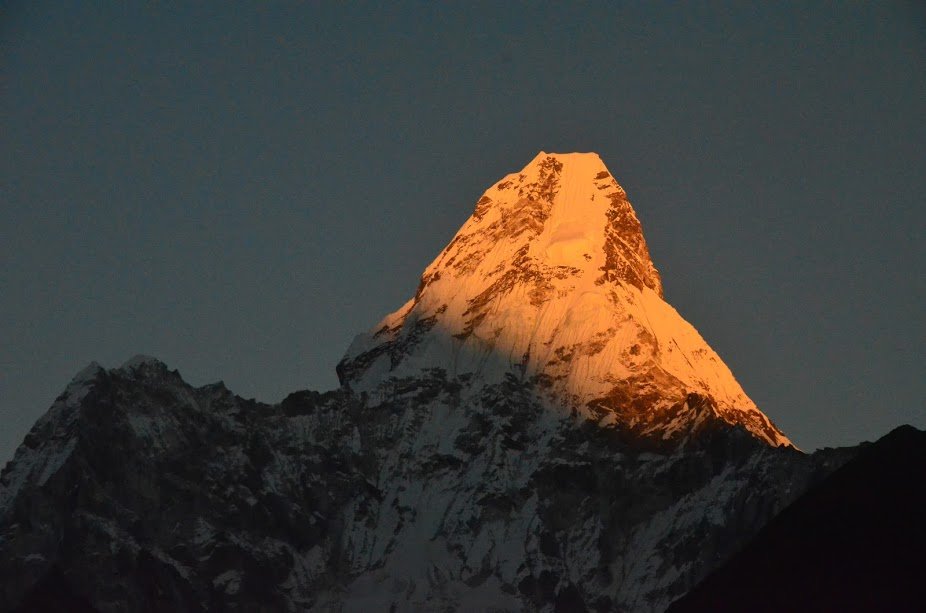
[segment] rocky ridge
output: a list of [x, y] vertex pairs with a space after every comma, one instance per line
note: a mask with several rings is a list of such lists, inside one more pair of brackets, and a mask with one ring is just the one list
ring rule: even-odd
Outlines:
[[77, 377], [30, 433], [0, 477], [0, 610], [11, 610], [48, 589], [42, 582], [53, 576], [69, 607], [79, 600], [99, 611], [303, 610], [442, 609], [660, 611], [682, 594], [792, 499], [843, 461], [849, 452], [806, 455], [791, 448], [771, 448], [737, 427], [706, 431], [683, 452], [668, 454], [634, 448], [591, 422], [577, 424], [568, 416], [552, 418], [522, 382], [511, 379], [485, 389], [480, 403], [459, 404], [459, 389], [437, 374], [396, 389], [392, 399], [369, 407], [347, 392], [298, 392], [274, 407], [241, 399], [219, 384], [194, 389], [160, 362], [149, 360], [109, 371], [95, 366]]

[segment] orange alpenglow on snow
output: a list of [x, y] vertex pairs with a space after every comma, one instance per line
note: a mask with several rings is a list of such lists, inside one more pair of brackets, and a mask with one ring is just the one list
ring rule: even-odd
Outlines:
[[741, 427], [774, 447], [792, 443], [754, 404], [719, 357], [692, 326], [664, 301], [660, 277], [649, 255], [641, 225], [624, 192], [596, 153], [540, 153], [521, 171], [504, 177], [485, 192], [468, 221], [425, 271], [415, 296], [366, 334], [357, 337], [339, 366], [339, 377], [354, 390], [370, 392], [437, 366], [472, 389], [513, 376], [531, 384], [545, 404], [595, 420], [599, 425], [663, 440], [684, 439], [698, 430], [700, 422], [712, 417]]

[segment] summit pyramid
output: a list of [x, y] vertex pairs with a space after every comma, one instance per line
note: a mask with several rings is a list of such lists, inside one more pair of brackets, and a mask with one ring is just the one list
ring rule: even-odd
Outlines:
[[474, 212], [435, 260], [425, 269], [415, 296], [368, 332], [357, 337], [337, 369], [342, 383], [356, 391], [375, 392], [437, 368], [474, 390], [513, 377], [532, 384], [534, 391], [552, 408], [591, 419], [602, 426], [636, 438], [683, 443], [707, 423], [719, 421], [741, 426], [772, 447], [792, 443], [755, 405], [714, 350], [664, 298], [660, 276], [651, 260], [640, 222], [624, 191], [596, 153], [540, 153], [523, 169], [496, 182], [477, 201]]

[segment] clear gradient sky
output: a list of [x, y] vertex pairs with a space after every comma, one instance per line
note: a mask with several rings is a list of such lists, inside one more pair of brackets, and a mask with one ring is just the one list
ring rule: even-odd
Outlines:
[[464, 222], [484, 188], [544, 151], [597, 151], [630, 195], [663, 278], [667, 298], [720, 353], [757, 404], [805, 450], [876, 438], [902, 422], [926, 428], [926, 171], [926, 11], [922, 2], [874, 3], [559, 3], [542, 8], [514, 3], [261, 5], [137, 3], [6, 3], [0, 10], [0, 458], [3, 462], [76, 372], [93, 359], [113, 368], [137, 352], [156, 355], [197, 385], [221, 379], [238, 394], [274, 403], [295, 389], [335, 387], [334, 365], [354, 336], [412, 295], [421, 272]]

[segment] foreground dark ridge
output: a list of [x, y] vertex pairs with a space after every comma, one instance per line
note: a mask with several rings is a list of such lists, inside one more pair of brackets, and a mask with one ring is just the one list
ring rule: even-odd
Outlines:
[[859, 455], [778, 515], [740, 552], [669, 609], [673, 613], [703, 612], [856, 611], [922, 611], [926, 605], [926, 522], [924, 518], [926, 495], [922, 476], [926, 475], [926, 433], [904, 425], [860, 451]]

